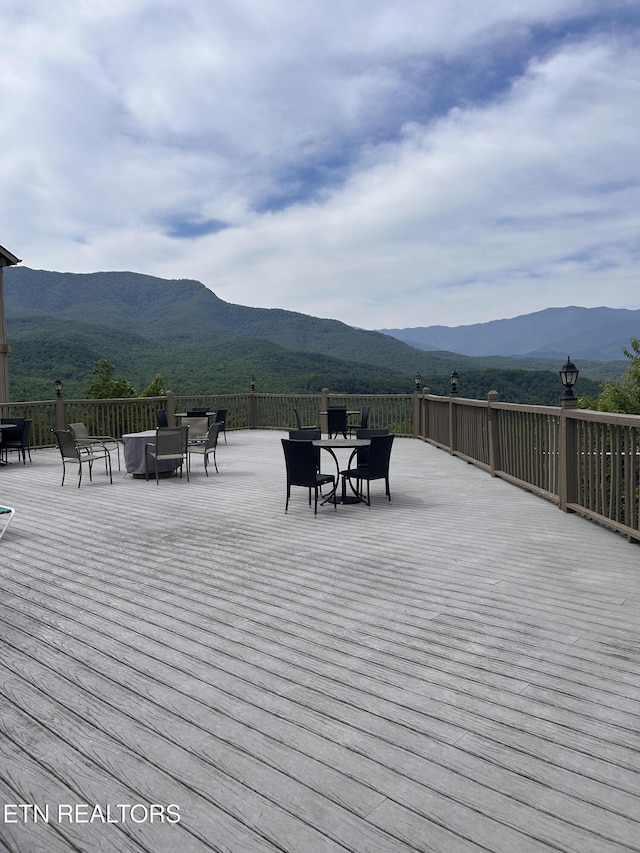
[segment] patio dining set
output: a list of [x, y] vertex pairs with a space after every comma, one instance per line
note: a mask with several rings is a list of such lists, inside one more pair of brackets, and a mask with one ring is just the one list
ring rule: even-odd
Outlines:
[[158, 484], [161, 478], [179, 473], [181, 479], [185, 469], [187, 482], [190, 476], [192, 455], [202, 455], [204, 464], [204, 470], [207, 478], [210, 456], [217, 472], [216, 452], [219, 435], [224, 435], [226, 443], [226, 424], [227, 410], [212, 412], [200, 409], [175, 414], [182, 422], [177, 426], [169, 426], [165, 410], [156, 411], [157, 428], [122, 435], [121, 439], [108, 435], [90, 434], [85, 424], [81, 422], [70, 424], [67, 430], [54, 429], [53, 432], [62, 458], [63, 468], [62, 485], [64, 485], [67, 465], [76, 465], [78, 472], [78, 489], [82, 481], [83, 465], [88, 468], [90, 481], [92, 477], [94, 462], [104, 461], [106, 474], [112, 483], [112, 455], [115, 450], [117, 456], [118, 470], [121, 470], [120, 446], [122, 442], [126, 473], [136, 477], [153, 478]]
[[[314, 494], [314, 514], [317, 515], [318, 505], [333, 504], [335, 510], [338, 504], [365, 503], [371, 507], [370, 483], [375, 480], [384, 480], [386, 496], [390, 502], [389, 471], [391, 451], [395, 436], [386, 429], [369, 429], [368, 424], [370, 408], [365, 406], [361, 411], [348, 412], [345, 406], [330, 407], [319, 415], [326, 418], [326, 438], [322, 439], [322, 429], [316, 425], [304, 427], [298, 410], [294, 409], [298, 429], [289, 430], [289, 437], [281, 439], [285, 460], [287, 483], [285, 512], [288, 511], [292, 485], [308, 488], [309, 505]], [[336, 473], [326, 473], [321, 470], [321, 450], [327, 451], [332, 457]], [[337, 453], [347, 449], [350, 453], [346, 467], [342, 469]], [[323, 486], [330, 486], [330, 492], [320, 500]], [[359, 424], [349, 423], [349, 416], [359, 416]]]
[[[286, 468], [286, 494], [285, 513], [289, 510], [292, 486], [308, 489], [309, 506], [314, 496], [314, 515], [318, 513], [318, 506], [359, 503], [371, 506], [371, 483], [376, 480], [384, 481], [385, 495], [390, 502], [389, 472], [391, 452], [395, 436], [386, 429], [369, 427], [370, 406], [350, 412], [345, 406], [330, 406], [320, 414], [325, 432], [317, 425], [304, 425], [298, 409], [294, 408], [296, 427], [288, 431], [288, 438], [281, 438]], [[119, 472], [122, 464], [121, 449], [126, 473], [135, 478], [154, 479], [159, 486], [161, 478], [178, 475], [181, 479], [184, 470], [189, 483], [192, 456], [202, 456], [207, 478], [210, 458], [217, 473], [216, 449], [221, 435], [227, 443], [226, 428], [227, 410], [194, 409], [177, 413], [178, 425], [169, 425], [166, 411], [160, 408], [156, 413], [156, 428], [116, 436], [91, 433], [83, 422], [70, 423], [68, 429], [52, 429], [63, 463], [61, 486], [65, 484], [67, 466], [76, 466], [78, 474], [77, 485], [81, 486], [84, 470], [88, 468], [89, 480], [93, 479], [93, 463], [104, 464], [105, 474], [113, 482], [112, 458], [115, 452]], [[2, 418], [0, 422], [0, 463], [5, 464], [8, 452], [14, 450], [20, 452], [24, 464], [31, 459], [29, 440], [31, 420], [18, 418]], [[1, 537], [13, 516], [13, 508], [0, 506]], [[332, 459], [332, 471], [321, 470], [325, 451]], [[346, 451], [349, 455], [346, 464], [341, 454]]]

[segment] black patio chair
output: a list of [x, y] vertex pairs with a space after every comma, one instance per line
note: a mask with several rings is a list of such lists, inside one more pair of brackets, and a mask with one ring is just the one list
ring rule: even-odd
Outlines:
[[303, 426], [302, 421], [298, 408], [294, 407], [293, 409], [297, 425], [297, 430], [317, 430], [319, 426], [315, 425]]
[[351, 436], [353, 432], [359, 429], [364, 429], [368, 427], [368, 423], [370, 411], [371, 406], [365, 406], [361, 408], [360, 416], [360, 420], [359, 424], [349, 424], [349, 435]]
[[[389, 473], [390, 455], [395, 434], [371, 436], [371, 443], [368, 449], [368, 457], [365, 464], [357, 463], [356, 467], [341, 471], [341, 475], [350, 481], [355, 479], [356, 485], [354, 492], [370, 506], [370, 482], [374, 480], [385, 479], [385, 492], [390, 502]], [[367, 481], [367, 491], [365, 499], [362, 488], [362, 481]]]
[[[375, 436], [389, 435], [389, 430], [384, 428], [356, 428], [356, 439], [370, 439]], [[357, 457], [357, 465], [366, 465], [368, 459], [369, 447], [357, 448], [356, 459]]]
[[[304, 427], [300, 429], [291, 429], [288, 434], [290, 440], [302, 441], [306, 441], [310, 442], [321, 439], [321, 432], [320, 428]], [[314, 448], [316, 456], [316, 466], [318, 473], [320, 470], [320, 448]]]
[[337, 436], [341, 432], [345, 439], [347, 438], [347, 432], [348, 428], [347, 421], [347, 411], [346, 406], [338, 406], [334, 407], [327, 407], [327, 431], [329, 439]]
[[9, 417], [4, 417], [0, 419], [0, 423], [11, 424], [15, 426], [0, 431], [0, 452], [4, 459], [7, 459], [9, 451], [16, 451], [22, 455], [23, 464], [26, 464], [26, 457], [27, 453], [31, 464], [30, 443], [30, 436], [32, 423], [32, 419]]
[[225, 443], [227, 443], [226, 432], [226, 421], [228, 414], [228, 409], [218, 409], [215, 414], [215, 422], [221, 423], [220, 432], [224, 435]]
[[155, 411], [156, 421], [158, 428], [164, 428], [168, 427], [168, 420], [167, 413], [164, 409], [160, 409]]
[[336, 499], [336, 479], [334, 475], [319, 473], [316, 466], [316, 450], [310, 440], [301, 440], [281, 439], [285, 458], [286, 469], [287, 489], [285, 512], [287, 512], [291, 491], [291, 486], [298, 486], [307, 488], [309, 492], [309, 505], [311, 505], [311, 492], [314, 491], [314, 515], [317, 515], [318, 495], [321, 486], [330, 483], [332, 487], [334, 510], [337, 506]]

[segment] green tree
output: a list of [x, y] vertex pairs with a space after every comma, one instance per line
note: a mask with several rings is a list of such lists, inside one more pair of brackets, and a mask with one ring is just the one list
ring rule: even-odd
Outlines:
[[640, 414], [640, 339], [633, 337], [630, 342], [630, 348], [624, 347], [621, 350], [630, 363], [623, 377], [617, 382], [608, 380], [603, 384], [601, 392], [597, 397], [583, 396], [578, 399], [580, 407], [598, 411], [615, 412], [631, 414]]
[[157, 373], [151, 382], [143, 392], [141, 396], [150, 397], [166, 396], [166, 385], [163, 378], [160, 373]]
[[113, 374], [115, 370], [115, 366], [106, 359], [103, 358], [94, 363], [92, 370], [92, 379], [87, 382], [87, 397], [95, 399], [132, 397], [137, 397], [138, 393], [128, 380], [122, 377], [113, 378]]

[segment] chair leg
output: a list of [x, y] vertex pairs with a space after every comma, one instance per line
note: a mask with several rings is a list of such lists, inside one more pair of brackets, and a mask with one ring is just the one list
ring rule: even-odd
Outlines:
[[290, 497], [290, 486], [288, 483], [287, 485], [286, 501], [285, 508], [285, 513], [287, 513], [288, 509], [288, 505]]

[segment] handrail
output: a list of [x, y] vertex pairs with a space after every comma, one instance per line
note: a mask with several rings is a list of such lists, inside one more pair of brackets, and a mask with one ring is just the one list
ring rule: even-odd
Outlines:
[[635, 540], [640, 540], [640, 415], [600, 412], [578, 409], [576, 400], [557, 406], [532, 406], [500, 402], [495, 392], [490, 392], [486, 401], [430, 395], [427, 388], [419, 401], [421, 434], [424, 440], [515, 484], [554, 502], [564, 511], [579, 513]]

